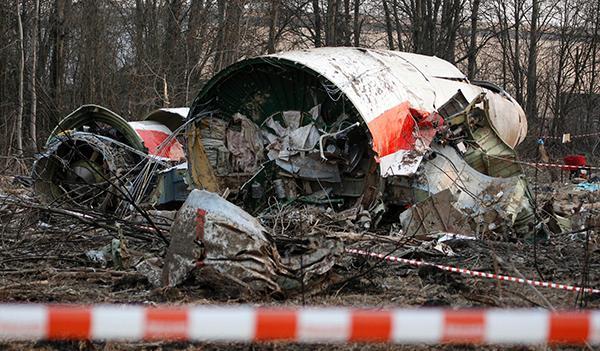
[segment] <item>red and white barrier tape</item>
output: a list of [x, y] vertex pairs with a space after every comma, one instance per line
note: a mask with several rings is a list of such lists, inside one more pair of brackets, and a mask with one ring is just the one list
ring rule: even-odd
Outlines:
[[508, 162], [521, 164], [535, 167], [554, 168], [560, 168], [566, 170], [588, 169], [593, 170], [600, 170], [600, 167], [596, 166], [579, 166], [562, 164], [550, 163], [530, 162], [518, 160], [511, 159], [495, 156], [488, 156], [494, 158]]
[[550, 343], [581, 344], [600, 344], [600, 311], [554, 312], [543, 310], [477, 310], [419, 309], [363, 310], [337, 307], [329, 308], [306, 307], [298, 308], [256, 308], [248, 306], [222, 306], [166, 307], [150, 308], [132, 305], [60, 306], [0, 304], [0, 340], [7, 340], [146, 340], [174, 340], [248, 342], [281, 340], [306, 343], [385, 342], [409, 344], [420, 343], [436, 344], [441, 343], [541, 344]]
[[557, 139], [562, 140], [565, 134], [566, 135], [570, 135], [569, 137], [570, 139], [581, 138], [589, 137], [594, 136], [600, 136], [600, 132], [596, 132], [592, 133], [576, 134], [567, 133], [563, 133], [563, 135], [557, 136], [538, 136], [532, 135], [526, 136], [530, 138], [545, 139]]
[[354, 249], [346, 249], [346, 252], [363, 256], [378, 258], [388, 261], [402, 263], [415, 266], [432, 266], [447, 271], [460, 274], [479, 277], [512, 282], [550, 288], [579, 292], [581, 291], [594, 294], [600, 293], [600, 289], [584, 288], [576, 286], [539, 281], [489, 273], [442, 265], [417, 260], [400, 258], [398, 257], [360, 250]]

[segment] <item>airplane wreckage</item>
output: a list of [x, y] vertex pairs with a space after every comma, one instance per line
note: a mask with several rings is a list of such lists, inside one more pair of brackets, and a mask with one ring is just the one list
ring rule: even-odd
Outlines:
[[403, 235], [425, 238], [432, 233], [457, 233], [478, 238], [490, 233], [508, 233], [508, 237], [522, 238], [537, 230], [533, 201], [514, 150], [527, 134], [527, 120], [521, 107], [504, 90], [488, 82], [470, 81], [455, 66], [439, 58], [401, 52], [352, 48], [318, 48], [246, 59], [229, 66], [207, 82], [189, 109], [160, 109], [138, 122], [129, 122], [103, 107], [90, 105], [81, 107], [59, 123], [34, 167], [34, 188], [43, 201], [51, 203], [59, 200], [124, 215], [134, 207], [180, 209], [170, 230], [171, 241], [163, 262], [157, 265], [152, 281], [157, 285], [174, 285], [183, 281], [193, 269], [205, 276], [224, 276], [244, 289], [282, 292], [320, 280], [343, 251], [342, 243], [331, 238], [304, 238], [313, 241], [302, 250], [287, 250], [274, 241], [260, 216], [277, 206], [313, 206], [329, 212], [350, 214], [358, 231], [369, 231], [384, 223], [400, 223]]

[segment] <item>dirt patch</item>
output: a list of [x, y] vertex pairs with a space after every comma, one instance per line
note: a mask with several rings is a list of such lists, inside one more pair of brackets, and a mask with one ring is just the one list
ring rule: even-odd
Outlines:
[[[1, 233], [0, 238], [0, 302], [76, 303], [81, 304], [111, 303], [152, 304], [232, 304], [244, 303], [281, 306], [326, 305], [379, 308], [440, 306], [457, 308], [486, 307], [509, 308], [524, 307], [571, 309], [600, 307], [600, 296], [585, 294], [458, 275], [430, 267], [415, 268], [410, 266], [343, 254], [329, 274], [327, 288], [302, 291], [286, 296], [253, 295], [227, 296], [210, 284], [199, 272], [177, 287], [156, 289], [135, 267], [137, 262], [147, 257], [164, 255], [167, 246], [160, 238], [120, 223], [120, 234], [103, 229], [72, 214], [58, 213], [39, 207], [30, 206], [34, 203], [26, 190], [16, 192], [22, 201], [17, 203], [13, 195], [4, 195], [0, 208]], [[551, 235], [549, 239], [535, 243], [526, 241], [509, 242], [485, 240], [451, 240], [445, 242], [456, 255], [450, 256], [423, 244], [423, 240], [400, 236], [391, 225], [369, 232], [360, 232], [336, 215], [307, 206], [276, 216], [262, 218], [276, 242], [299, 240], [315, 235], [337, 237], [346, 248], [355, 248], [481, 271], [597, 288], [600, 284], [600, 251], [596, 232], [589, 230], [576, 233]], [[269, 349], [352, 349], [385, 350], [441, 349], [437, 346], [400, 346], [355, 344], [351, 345], [245, 344], [220, 344], [157, 342], [149, 343], [45, 342], [0, 343], [0, 348], [8, 350], [118, 350]], [[119, 254], [122, 260], [118, 269], [114, 261], [93, 262], [86, 253], [110, 245], [117, 239], [122, 245]], [[444, 346], [448, 350], [481, 348], [468, 346]], [[490, 345], [489, 350], [499, 349]]]

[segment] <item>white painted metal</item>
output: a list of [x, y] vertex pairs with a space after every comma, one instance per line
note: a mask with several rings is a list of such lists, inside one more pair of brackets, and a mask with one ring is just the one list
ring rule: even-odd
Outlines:
[[[469, 102], [482, 92], [486, 92], [490, 102], [490, 118], [494, 128], [504, 142], [513, 148], [523, 140], [527, 132], [527, 122], [522, 108], [509, 96], [493, 92], [484, 88], [470, 84], [466, 77], [452, 64], [436, 57], [392, 51], [340, 47], [285, 52], [272, 55], [271, 57], [292, 62], [306, 67], [329, 80], [342, 92], [346, 95], [367, 123], [373, 120], [386, 111], [406, 101], [410, 102], [411, 106], [423, 111], [434, 112], [460, 89]], [[383, 175], [407, 175], [413, 173], [415, 169], [414, 165], [405, 167], [390, 167], [390, 162], [383, 162], [381, 171]], [[391, 163], [397, 163], [404, 158], [397, 155]], [[416, 162], [420, 164], [420, 158], [415, 158]]]
[[172, 114], [176, 114], [185, 119], [187, 116], [189, 112], [189, 108], [187, 107], [181, 107], [177, 108], [162, 108], [157, 111], [161, 111], [166, 112]]

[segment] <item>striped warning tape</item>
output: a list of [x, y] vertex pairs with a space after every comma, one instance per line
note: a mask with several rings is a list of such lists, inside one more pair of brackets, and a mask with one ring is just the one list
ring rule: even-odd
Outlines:
[[153, 340], [174, 340], [248, 342], [281, 340], [306, 343], [327, 342], [389, 342], [409, 344], [420, 343], [436, 344], [441, 343], [541, 344], [548, 343], [577, 344], [600, 344], [600, 311], [554, 312], [543, 310], [503, 310], [497, 309], [481, 310], [416, 309], [366, 310], [335, 307], [270, 308], [243, 306], [230, 306], [147, 307], [131, 305], [57, 306], [53, 305], [22, 305], [0, 304], [0, 339], [5, 340]]
[[591, 169], [589, 170], [600, 170], [600, 167], [596, 166], [579, 166], [562, 164], [550, 163], [530, 162], [518, 160], [510, 159], [502, 157], [490, 155], [488, 157], [494, 158], [508, 162], [526, 165], [535, 167], [554, 168], [560, 168], [566, 170]]
[[394, 256], [354, 249], [346, 249], [346, 252], [353, 254], [364, 256], [377, 258], [392, 262], [397, 262], [415, 266], [432, 266], [447, 271], [460, 274], [479, 277], [512, 282], [537, 286], [564, 290], [578, 292], [583, 291], [583, 292], [595, 294], [600, 293], [600, 289], [584, 288], [570, 285], [539, 281], [489, 273], [448, 266], [431, 263], [417, 260], [400, 258]]
[[600, 136], [600, 132], [595, 132], [593, 133], [575, 134], [567, 133], [563, 133], [563, 135], [557, 136], [542, 136], [530, 135], [526, 136], [529, 138], [548, 139], [557, 139], [562, 140], [566, 134], [567, 135], [568, 135], [570, 139], [578, 138], [582, 138], [594, 136]]

